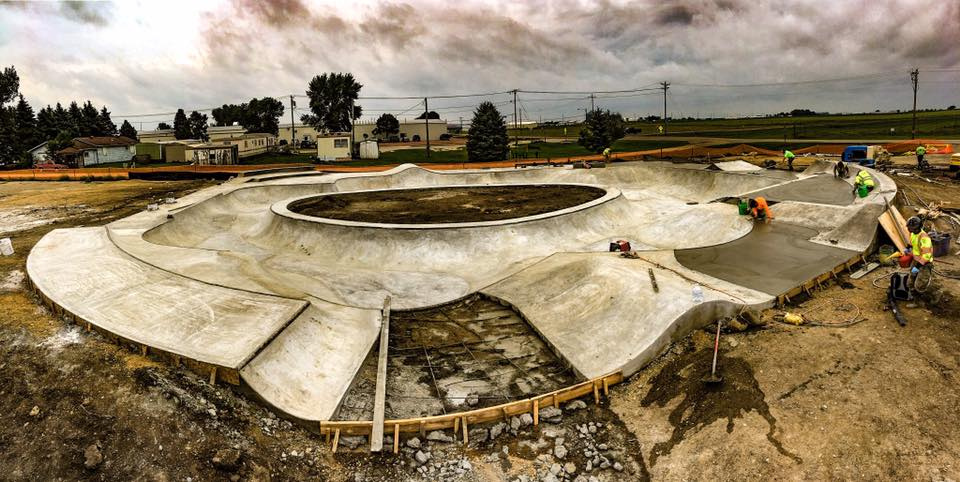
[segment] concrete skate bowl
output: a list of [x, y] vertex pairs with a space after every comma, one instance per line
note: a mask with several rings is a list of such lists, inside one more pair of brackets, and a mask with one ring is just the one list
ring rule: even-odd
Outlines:
[[[610, 385], [637, 371], [689, 330], [747, 307], [762, 308], [821, 283], [856, 262], [875, 240], [877, 217], [896, 190], [892, 180], [873, 172], [879, 186], [866, 198], [854, 199], [849, 181], [832, 179], [830, 163], [816, 163], [803, 173], [710, 170], [699, 164], [626, 163], [602, 169], [542, 168], [435, 172], [409, 165], [374, 174], [283, 174], [237, 179], [104, 226], [53, 231], [38, 242], [28, 258], [28, 275], [43, 300], [68, 318], [220, 380], [243, 387], [287, 417], [342, 434], [370, 434], [377, 428], [402, 432], [454, 428], [466, 434], [466, 425], [528, 412], [591, 393], [597, 398]], [[771, 199], [776, 218], [771, 225], [756, 225], [725, 200], [757, 194]], [[639, 256], [628, 259], [607, 251], [611, 241], [628, 240]], [[385, 408], [375, 402], [378, 387], [385, 392]], [[693, 285], [702, 287], [702, 301], [691, 296]], [[387, 332], [382, 352], [376, 341]], [[749, 269], [734, 261], [749, 258]]]

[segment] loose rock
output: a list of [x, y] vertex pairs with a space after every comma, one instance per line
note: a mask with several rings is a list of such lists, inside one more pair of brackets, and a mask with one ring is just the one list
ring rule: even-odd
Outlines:
[[84, 465], [87, 470], [95, 470], [103, 461], [103, 456], [100, 450], [100, 443], [98, 442], [88, 446], [84, 451], [84, 459], [85, 457]]
[[239, 466], [241, 456], [241, 452], [238, 450], [230, 448], [231, 449], [222, 449], [217, 451], [211, 460], [211, 461], [215, 468], [225, 471], [230, 472], [236, 471]]
[[560, 409], [551, 406], [540, 410], [540, 419], [546, 422], [551, 423], [559, 423], [562, 419], [562, 412]]

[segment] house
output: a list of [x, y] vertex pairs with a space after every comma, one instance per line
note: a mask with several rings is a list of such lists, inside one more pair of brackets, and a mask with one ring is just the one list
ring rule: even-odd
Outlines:
[[57, 152], [58, 156], [64, 159], [66, 164], [78, 167], [87, 167], [109, 163], [130, 161], [135, 154], [136, 141], [122, 136], [95, 136], [91, 137], [80, 137], [72, 139], [72, 145]]
[[138, 131], [138, 137], [141, 143], [151, 143], [176, 140], [173, 129], [157, 129], [159, 130], [145, 131]]
[[344, 133], [339, 133], [321, 134], [316, 138], [317, 144], [317, 157], [321, 160], [331, 161], [339, 159], [349, 159], [351, 156], [351, 137], [350, 133]]
[[[279, 125], [278, 138], [290, 143], [294, 129], [297, 141], [315, 141], [325, 134], [312, 126], [300, 123], [294, 124], [292, 130], [291, 123]], [[399, 121], [399, 130], [397, 137], [415, 141], [426, 140], [427, 134], [427, 129], [424, 119], [405, 119]], [[386, 140], [386, 135], [374, 135], [373, 131], [376, 127], [376, 121], [358, 121], [354, 126], [354, 139], [356, 143], [366, 139], [375, 139]], [[439, 140], [442, 135], [450, 133], [446, 121], [432, 118], [429, 122], [429, 136], [431, 140]]]
[[34, 162], [40, 163], [45, 162], [50, 160], [50, 156], [49, 152], [47, 148], [48, 142], [45, 141], [39, 145], [28, 150], [28, 152]]
[[161, 142], [153, 141], [147, 142], [140, 142], [135, 145], [135, 153], [137, 161], [159, 161], [163, 160], [163, 145]]
[[236, 146], [239, 158], [244, 158], [261, 154], [275, 150], [277, 145], [277, 136], [267, 133], [245, 133], [238, 137], [232, 137], [215, 140], [211, 138], [211, 143]]
[[238, 125], [232, 125], [228, 126], [209, 126], [207, 129], [207, 136], [211, 142], [236, 138], [240, 138], [247, 133], [246, 129]]

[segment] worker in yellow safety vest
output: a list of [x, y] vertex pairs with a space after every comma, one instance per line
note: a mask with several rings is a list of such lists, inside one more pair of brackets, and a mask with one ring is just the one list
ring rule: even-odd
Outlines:
[[611, 148], [607, 147], [602, 152], [604, 159], [605, 163], [610, 161], [611, 153]]
[[921, 268], [932, 269], [932, 263], [934, 258], [932, 241], [928, 234], [923, 230], [922, 222], [920, 218], [916, 216], [911, 216], [907, 222], [907, 227], [910, 233], [910, 245], [905, 250], [905, 254], [912, 254], [913, 258], [911, 265], [911, 279], [915, 279], [919, 273]]
[[862, 185], [866, 187], [868, 191], [872, 191], [875, 187], [875, 183], [870, 174], [867, 170], [861, 169], [858, 173], [855, 179], [854, 184], [854, 192]]
[[784, 159], [787, 163], [790, 171], [793, 171], [793, 162], [795, 158], [795, 154], [793, 153], [789, 150], [784, 150], [783, 153]]
[[915, 152], [916, 154], [918, 166], [916, 167], [920, 170], [924, 169], [929, 166], [924, 159], [926, 151], [925, 147], [922, 144], [917, 147]]

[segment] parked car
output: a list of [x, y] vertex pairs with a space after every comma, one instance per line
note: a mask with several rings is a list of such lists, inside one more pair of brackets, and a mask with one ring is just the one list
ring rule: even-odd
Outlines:
[[46, 161], [48, 162], [38, 163], [34, 165], [34, 169], [52, 169], [56, 170], [63, 169], [67, 169], [68, 166], [50, 161]]

